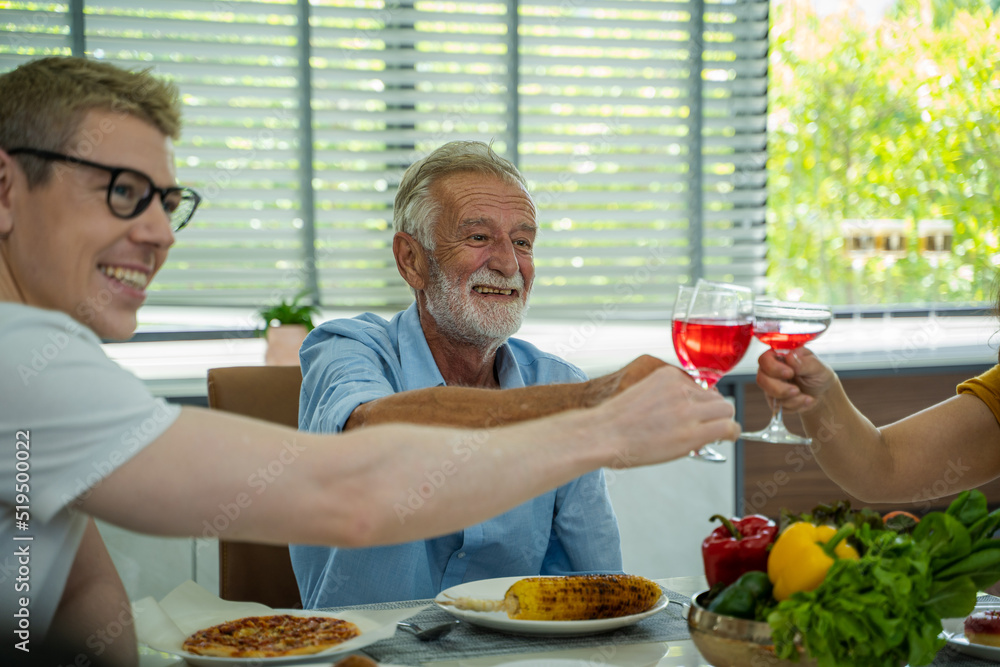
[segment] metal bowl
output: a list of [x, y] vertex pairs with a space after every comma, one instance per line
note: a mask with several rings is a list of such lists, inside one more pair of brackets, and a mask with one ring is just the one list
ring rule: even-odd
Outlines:
[[775, 657], [770, 627], [767, 623], [747, 620], [708, 611], [702, 604], [709, 591], [703, 591], [693, 597], [687, 619], [691, 638], [701, 654], [713, 667], [816, 667], [816, 662], [805, 654], [804, 649], [800, 649], [800, 659], [797, 663]]

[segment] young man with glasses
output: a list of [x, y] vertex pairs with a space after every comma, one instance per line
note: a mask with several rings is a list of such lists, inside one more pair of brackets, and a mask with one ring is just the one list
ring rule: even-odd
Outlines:
[[[147, 287], [198, 204], [198, 195], [176, 183], [172, 142], [179, 134], [180, 116], [176, 90], [144, 73], [131, 73], [105, 63], [76, 58], [36, 60], [0, 77], [0, 397], [0, 544], [0, 569], [26, 575], [0, 577], [3, 650], [28, 663], [49, 635], [70, 649], [67, 664], [136, 664], [137, 650], [125, 591], [92, 519], [96, 517], [136, 531], [169, 536], [202, 535], [204, 523], [242, 494], [253, 498], [223, 536], [228, 539], [357, 547], [407, 541], [442, 534], [485, 519], [599, 467], [624, 462], [639, 465], [679, 458], [706, 442], [738, 435], [731, 406], [718, 395], [698, 389], [679, 368], [662, 368], [601, 405], [484, 433], [432, 427], [382, 425], [343, 435], [315, 435], [198, 408], [170, 405], [152, 396], [141, 381], [109, 360], [100, 348], [100, 338], [125, 339], [133, 333]], [[401, 522], [394, 509], [454, 456], [473, 437], [481, 454], [467, 459], [414, 515]], [[299, 457], [261, 493], [251, 493], [246, 481], [286, 449], [294, 441]], [[102, 640], [112, 626], [122, 631], [110, 644]]]

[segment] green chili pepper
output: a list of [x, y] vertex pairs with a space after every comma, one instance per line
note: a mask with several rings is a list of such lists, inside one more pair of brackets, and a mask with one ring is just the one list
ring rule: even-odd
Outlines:
[[733, 583], [721, 591], [708, 606], [708, 610], [717, 614], [753, 620], [755, 617], [758, 604], [769, 601], [771, 597], [772, 585], [766, 573], [761, 571], [751, 571], [743, 574]]

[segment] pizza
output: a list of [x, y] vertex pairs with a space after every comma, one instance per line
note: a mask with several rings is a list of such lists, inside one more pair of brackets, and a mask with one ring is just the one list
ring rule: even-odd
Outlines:
[[188, 637], [183, 643], [183, 650], [198, 655], [230, 658], [295, 656], [321, 652], [359, 635], [360, 631], [356, 625], [347, 621], [330, 617], [313, 617], [286, 615], [252, 616], [230, 621], [197, 631]]

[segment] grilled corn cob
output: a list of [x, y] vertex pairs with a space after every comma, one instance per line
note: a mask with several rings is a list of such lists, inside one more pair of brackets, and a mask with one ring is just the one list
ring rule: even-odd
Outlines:
[[603, 619], [636, 614], [650, 609], [662, 595], [661, 588], [654, 582], [638, 575], [576, 575], [563, 577], [532, 577], [519, 580], [508, 589], [503, 600], [484, 600], [464, 597], [445, 602], [459, 609], [477, 611], [505, 611], [511, 619], [553, 621]]

